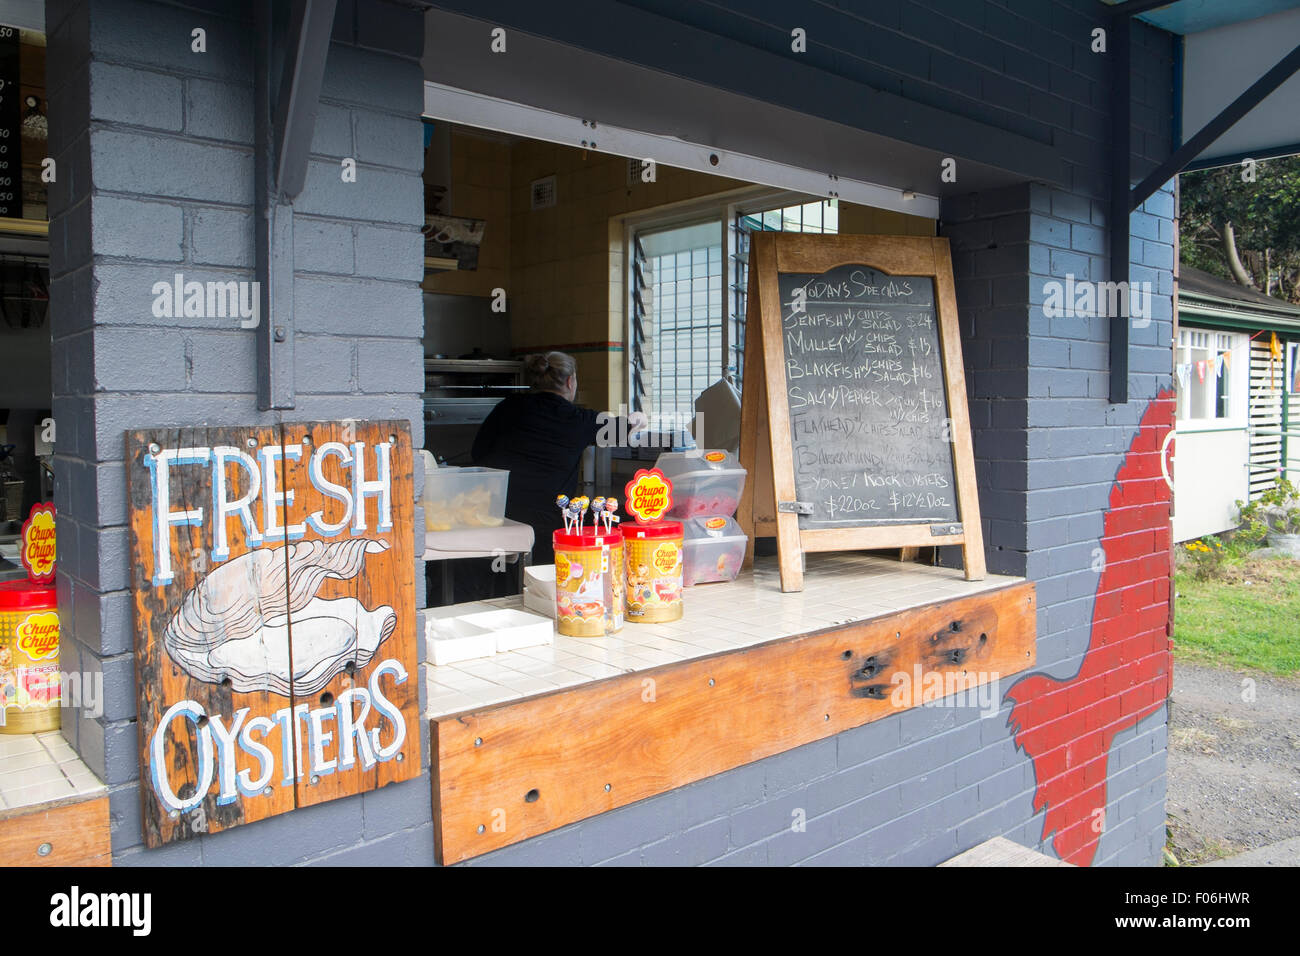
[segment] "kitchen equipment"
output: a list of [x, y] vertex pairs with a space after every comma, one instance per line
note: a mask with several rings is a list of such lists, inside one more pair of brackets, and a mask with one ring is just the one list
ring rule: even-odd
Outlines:
[[491, 411], [504, 397], [529, 391], [523, 380], [523, 362], [486, 359], [467, 360], [425, 358], [425, 389], [423, 397], [426, 446], [443, 461], [452, 464], [470, 464], [470, 451], [479, 427]]

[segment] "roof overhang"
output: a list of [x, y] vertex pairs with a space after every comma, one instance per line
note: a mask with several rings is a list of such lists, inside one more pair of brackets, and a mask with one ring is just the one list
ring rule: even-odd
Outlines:
[[[1069, 169], [1052, 145], [1012, 133], [830, 73], [627, 4], [574, 0], [559, 6], [525, 0], [440, 0], [426, 16], [425, 80], [437, 87], [457, 89], [582, 120], [657, 136], [687, 146], [743, 155], [921, 194], [956, 195], [1030, 181], [1065, 184]], [[955, 157], [963, 170], [960, 183], [937, 183], [934, 171], [947, 156]], [[508, 28], [508, 53], [493, 53], [488, 41], [493, 27]], [[597, 138], [600, 151], [617, 152], [612, 140]]]
[[[1153, 0], [1103, 0], [1120, 11], [1128, 10], [1137, 18], [1183, 37], [1179, 84], [1176, 138], [1181, 145], [1187, 144], [1290, 53], [1300, 47], [1300, 0]], [[1239, 118], [1196, 152], [1182, 168], [1196, 169], [1237, 163], [1246, 158], [1262, 159], [1300, 152], [1300, 75], [1295, 73], [1257, 102]]]

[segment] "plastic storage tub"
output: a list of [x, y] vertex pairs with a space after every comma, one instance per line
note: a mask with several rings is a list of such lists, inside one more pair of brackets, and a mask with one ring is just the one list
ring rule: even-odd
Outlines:
[[659, 455], [656, 465], [672, 483], [672, 505], [666, 517], [681, 519], [703, 516], [734, 516], [744, 487], [746, 470], [740, 466], [734, 453], [718, 450], [698, 450], [687, 452], [670, 452]]
[[509, 472], [505, 470], [480, 467], [442, 467], [426, 471], [423, 504], [427, 531], [446, 531], [465, 528], [498, 527], [503, 523]]
[[688, 586], [697, 584], [732, 581], [737, 576], [745, 555], [747, 537], [737, 522], [731, 517], [716, 516], [692, 518], [685, 521], [684, 560], [683, 583]]

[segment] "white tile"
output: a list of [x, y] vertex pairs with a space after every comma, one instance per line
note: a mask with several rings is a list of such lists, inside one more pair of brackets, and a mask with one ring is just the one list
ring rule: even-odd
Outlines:
[[76, 795], [78, 791], [69, 780], [64, 779], [58, 782], [44, 783], [5, 793], [5, 801], [9, 808], [18, 808], [38, 805], [43, 803]]
[[41, 766], [51, 766], [57, 763], [37, 742], [37, 750], [10, 755], [0, 759], [0, 774], [6, 774]]
[[10, 756], [42, 751], [42, 745], [35, 735], [27, 734], [0, 734], [0, 762]]

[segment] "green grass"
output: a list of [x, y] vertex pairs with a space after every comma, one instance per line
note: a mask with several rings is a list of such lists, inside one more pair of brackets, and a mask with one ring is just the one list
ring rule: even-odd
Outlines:
[[1175, 577], [1175, 659], [1248, 669], [1284, 676], [1300, 676], [1300, 561], [1284, 558], [1259, 557], [1227, 558], [1209, 580], [1195, 580], [1190, 563], [1181, 554]]

